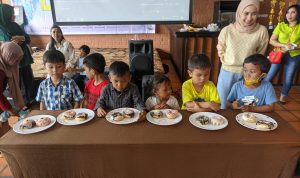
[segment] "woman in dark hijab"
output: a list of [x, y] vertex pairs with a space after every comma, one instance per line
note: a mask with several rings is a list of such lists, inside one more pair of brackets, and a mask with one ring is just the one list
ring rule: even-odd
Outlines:
[[31, 103], [34, 99], [33, 92], [33, 82], [34, 80], [31, 65], [33, 63], [33, 59], [29, 50], [28, 45], [31, 41], [29, 35], [27, 35], [25, 31], [15, 22], [14, 9], [13, 7], [7, 4], [0, 4], [0, 41], [10, 41], [16, 43], [22, 48], [24, 55], [19, 64], [19, 71], [21, 86], [25, 87], [21, 87], [24, 92], [22, 93], [26, 94], [23, 96], [27, 105]]

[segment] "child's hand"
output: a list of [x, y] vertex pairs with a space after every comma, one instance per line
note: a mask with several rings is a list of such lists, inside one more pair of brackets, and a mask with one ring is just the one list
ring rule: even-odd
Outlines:
[[104, 117], [106, 114], [105, 110], [100, 107], [97, 109], [97, 116], [100, 117]]
[[210, 107], [209, 108], [216, 112], [220, 110], [220, 105], [214, 102], [210, 102]]
[[137, 122], [144, 121], [146, 118], [146, 113], [147, 112], [143, 111], [139, 113], [139, 118]]
[[235, 100], [232, 104], [232, 108], [235, 109], [241, 109], [239, 102], [239, 100]]
[[242, 112], [251, 112], [252, 110], [252, 106], [250, 105], [245, 105], [240, 108]]
[[252, 112], [253, 111], [253, 107], [257, 105], [256, 104], [254, 101], [254, 103], [249, 105], [245, 105], [241, 107], [242, 112]]
[[189, 103], [191, 104], [187, 105], [187, 111], [195, 112], [199, 112], [197, 111], [201, 110], [201, 108], [198, 103], [198, 102], [193, 101], [192, 103], [194, 104]]

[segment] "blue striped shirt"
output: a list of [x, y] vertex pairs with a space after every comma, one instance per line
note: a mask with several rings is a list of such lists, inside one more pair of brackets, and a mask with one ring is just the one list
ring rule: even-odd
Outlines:
[[44, 102], [47, 110], [57, 110], [72, 109], [73, 107], [73, 103], [79, 101], [83, 99], [83, 96], [80, 91], [77, 85], [74, 81], [73, 79], [70, 79], [65, 76], [63, 76], [61, 80], [58, 84], [57, 86], [54, 86], [50, 77], [44, 80], [40, 83], [36, 98], [36, 101], [40, 102]]

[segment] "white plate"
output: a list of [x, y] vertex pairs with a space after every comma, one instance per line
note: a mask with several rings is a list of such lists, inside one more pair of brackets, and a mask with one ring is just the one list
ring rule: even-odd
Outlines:
[[53, 116], [49, 115], [37, 115], [29, 117], [28, 117], [25, 119], [30, 119], [36, 121], [39, 119], [43, 117], [49, 117], [51, 119], [51, 123], [49, 125], [42, 127], [38, 127], [36, 126], [30, 129], [21, 129], [20, 127], [21, 123], [22, 125], [23, 119], [19, 121], [15, 124], [14, 123], [13, 130], [15, 132], [21, 134], [30, 134], [40, 132], [49, 128], [55, 124], [56, 120], [57, 119]]
[[274, 123], [274, 127], [271, 129], [264, 129], [256, 128], [256, 123], [252, 123], [244, 122], [242, 118], [242, 115], [247, 113], [241, 113], [236, 116], [236, 120], [237, 122], [245, 127], [255, 130], [264, 131], [270, 131], [276, 129], [278, 126], [277, 122], [275, 120], [268, 116], [258, 113], [248, 112], [255, 115], [257, 119], [257, 121], [260, 120], [264, 120], [269, 121]]
[[173, 125], [178, 123], [182, 120], [182, 116], [180, 112], [179, 115], [174, 119], [169, 119], [166, 117], [166, 113], [170, 110], [168, 109], [162, 109], [163, 114], [164, 114], [162, 118], [157, 119], [152, 117], [150, 114], [151, 111], [147, 113], [146, 117], [149, 122], [153, 124], [160, 125], [168, 126], [169, 125]]
[[[195, 113], [191, 115], [190, 115], [189, 119], [190, 123], [196, 127], [207, 130], [219, 130], [225, 128], [228, 124], [228, 122], [226, 118], [218, 114], [210, 112], [198, 112], [196, 113]], [[197, 117], [202, 116], [200, 115], [206, 116], [210, 118], [214, 116], [216, 116], [220, 117], [224, 119], [224, 123], [220, 125], [213, 125], [210, 123], [206, 125], [202, 125], [199, 121], [196, 120]]]
[[83, 112], [88, 114], [88, 118], [86, 120], [82, 121], [78, 121], [74, 119], [72, 120], [65, 120], [63, 116], [64, 112], [58, 115], [57, 119], [58, 123], [63, 124], [61, 125], [66, 125], [70, 126], [74, 125], [78, 125], [88, 122], [93, 119], [95, 115], [94, 111], [93, 111], [89, 109], [82, 108], [79, 108], [75, 109], [70, 109], [76, 112], [76, 114]]
[[[106, 115], [106, 120], [114, 124], [130, 124], [138, 121], [139, 117], [139, 115], [140, 111], [136, 109], [132, 108], [120, 108], [112, 110]], [[134, 112], [134, 116], [131, 118], [126, 118], [120, 121], [115, 121], [111, 119], [111, 115], [116, 112], [124, 113], [122, 112], [127, 109], [132, 109]]]

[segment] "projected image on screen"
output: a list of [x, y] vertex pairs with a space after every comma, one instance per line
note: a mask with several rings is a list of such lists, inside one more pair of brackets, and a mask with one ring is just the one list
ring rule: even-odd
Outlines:
[[138, 23], [186, 23], [191, 22], [191, 0], [88, 0], [84, 1], [80, 0], [51, 0], [52, 11], [55, 23], [60, 24], [98, 24], [115, 24]]

